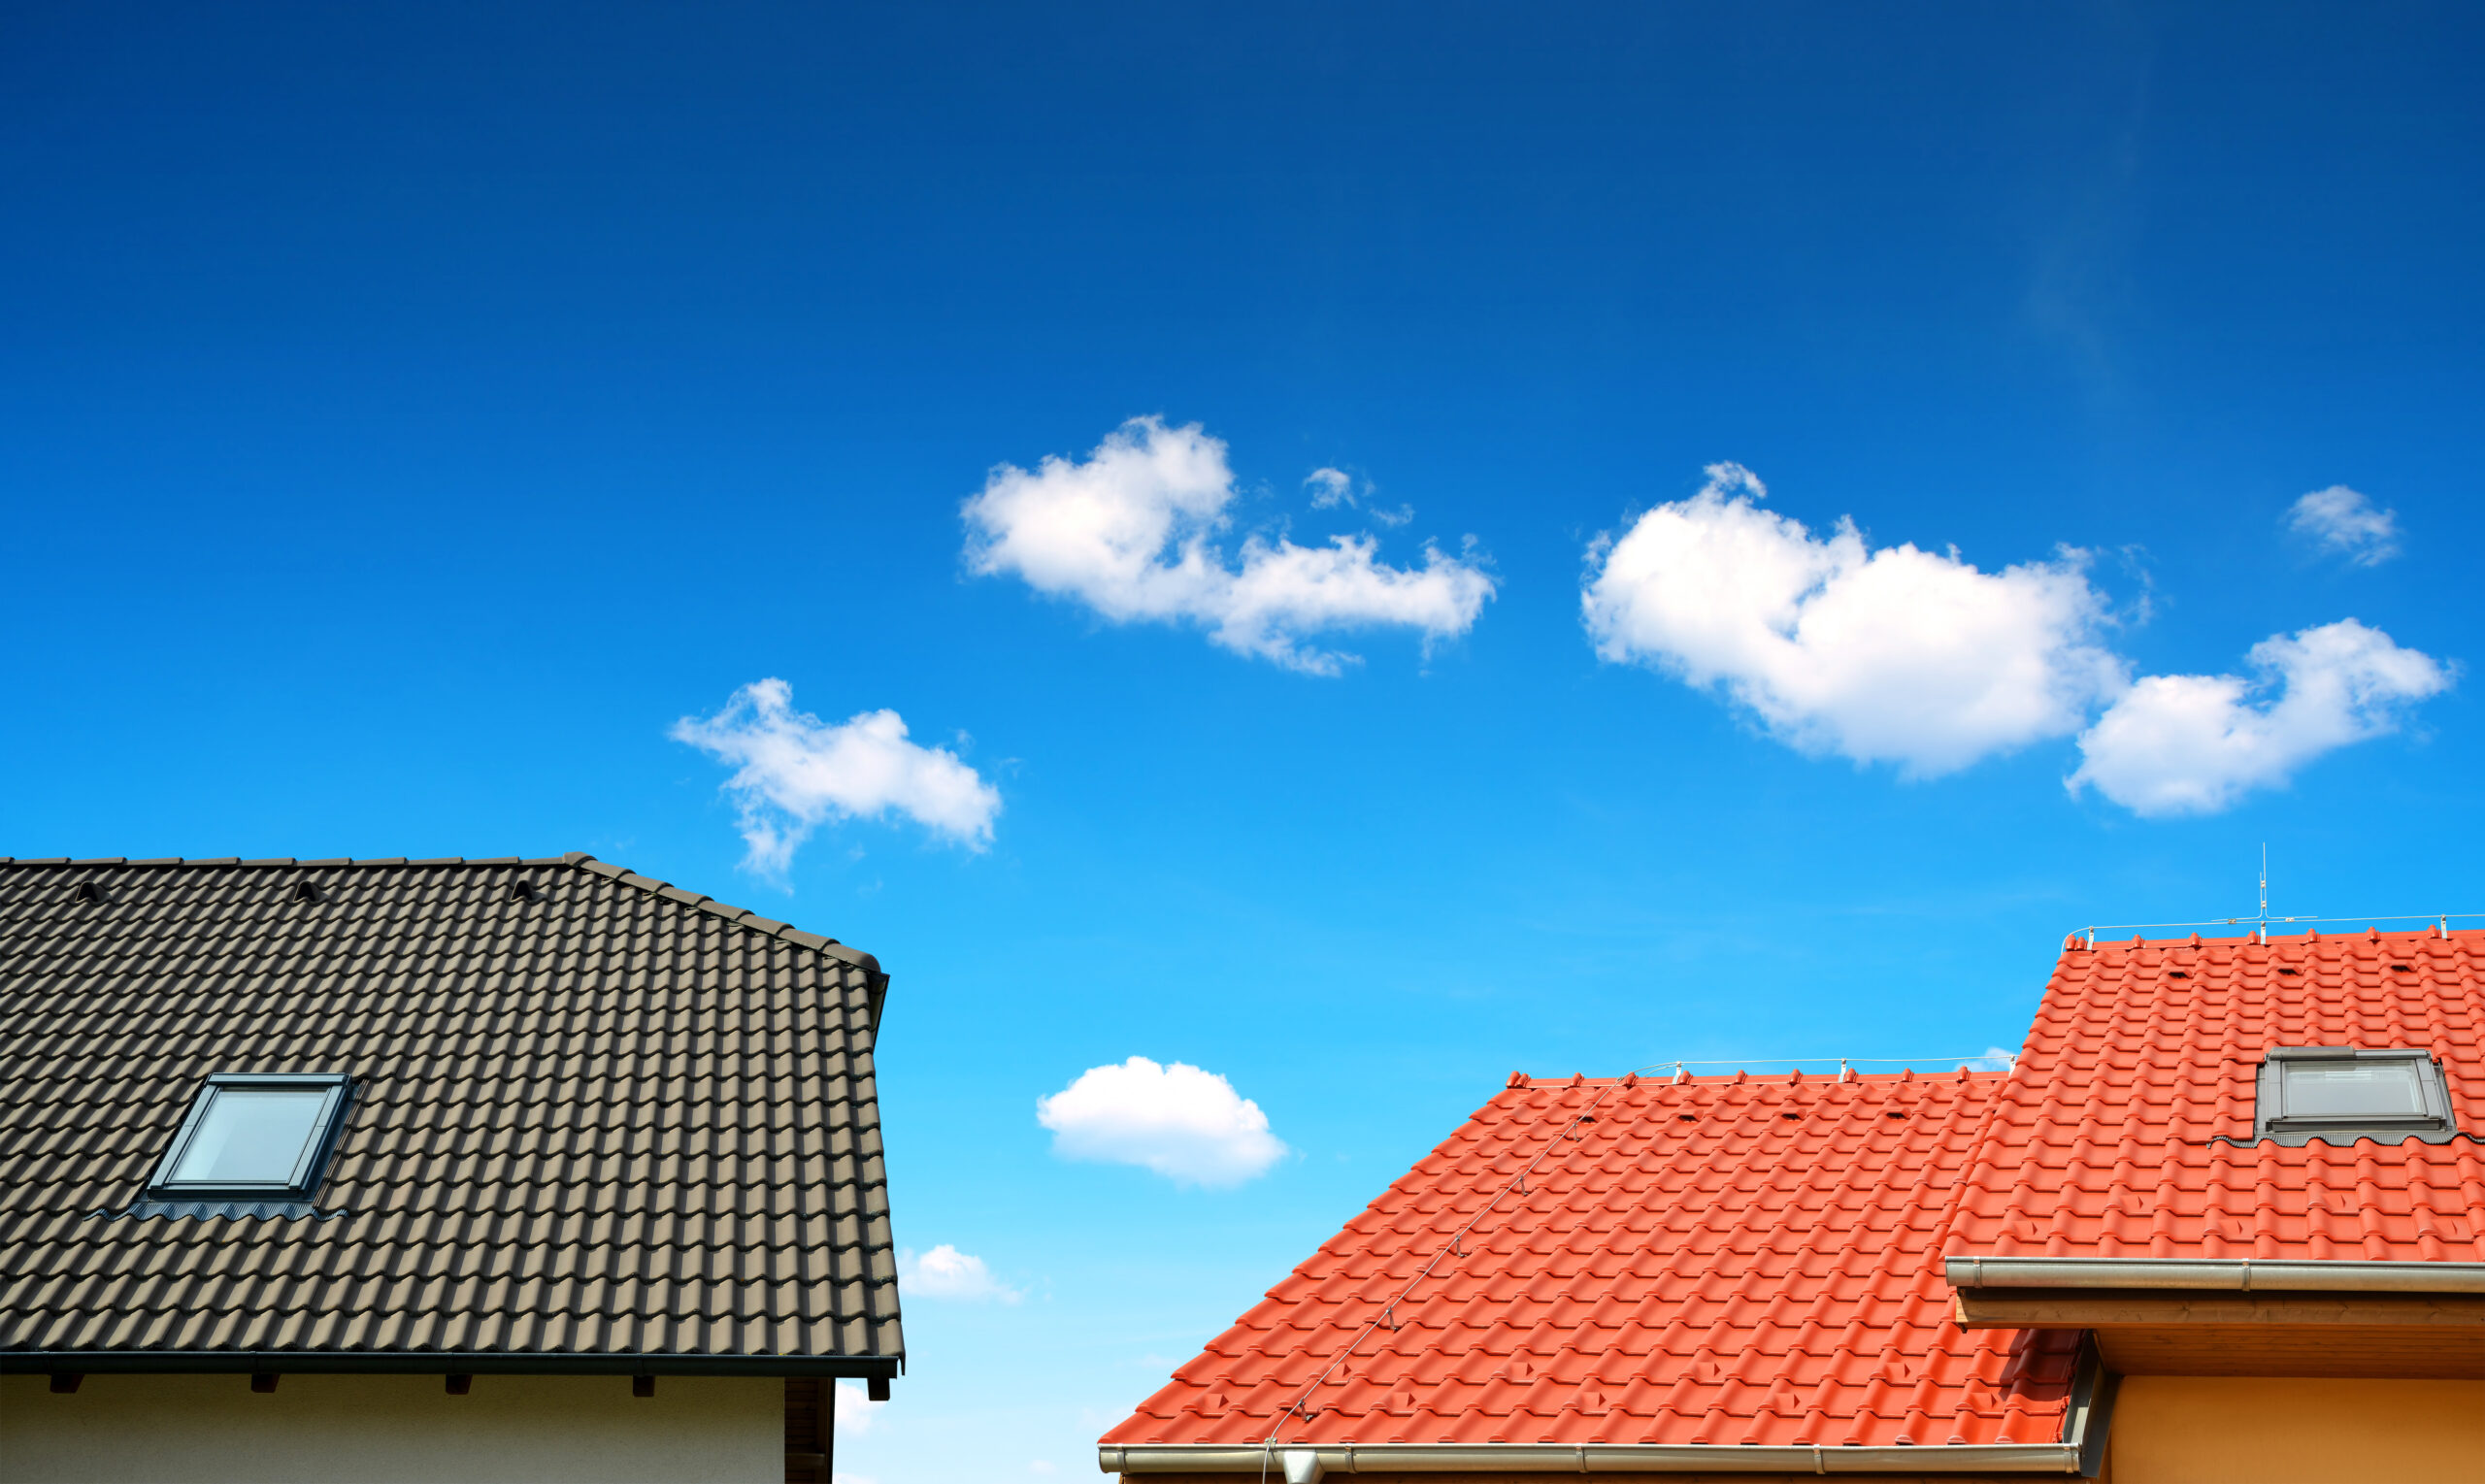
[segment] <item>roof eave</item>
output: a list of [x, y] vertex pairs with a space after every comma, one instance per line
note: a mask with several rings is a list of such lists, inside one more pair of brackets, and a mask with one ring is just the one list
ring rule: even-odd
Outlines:
[[436, 1374], [630, 1375], [888, 1378], [903, 1373], [903, 1356], [487, 1353], [258, 1350], [254, 1351], [0, 1350], [0, 1373], [120, 1374], [124, 1373]]
[[2485, 1263], [2397, 1261], [2216, 1259], [2145, 1259], [1957, 1256], [1945, 1259], [1944, 1275], [1954, 1289], [2007, 1288], [2280, 1292], [2485, 1294]]
[[1315, 1484], [1327, 1472], [1485, 1472], [2020, 1473], [2096, 1476], [2102, 1468], [2118, 1383], [2091, 1339], [2083, 1339], [2061, 1441], [2049, 1443], [1895, 1445], [1550, 1444], [1545, 1443], [1417, 1444], [1100, 1444], [1099, 1468], [1107, 1473], [1253, 1472]]
[[1325, 1473], [1489, 1472], [1640, 1472], [1932, 1473], [2018, 1472], [2076, 1475], [2082, 1472], [2082, 1449], [2073, 1443], [1894, 1446], [1809, 1445], [1806, 1446], [1479, 1443], [1475, 1444], [1340, 1444], [1280, 1446], [1168, 1444], [1099, 1445], [1099, 1468], [1108, 1473], [1231, 1472], [1294, 1477], [1302, 1470], [1286, 1468], [1288, 1455], [1313, 1455]]

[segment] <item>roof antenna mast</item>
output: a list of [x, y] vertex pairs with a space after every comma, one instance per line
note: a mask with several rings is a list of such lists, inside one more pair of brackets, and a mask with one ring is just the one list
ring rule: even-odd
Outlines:
[[2259, 884], [2259, 907], [2258, 935], [2263, 943], [2267, 943], [2268, 901], [2268, 891], [2267, 845], [2264, 841], [2261, 848], [2261, 863]]

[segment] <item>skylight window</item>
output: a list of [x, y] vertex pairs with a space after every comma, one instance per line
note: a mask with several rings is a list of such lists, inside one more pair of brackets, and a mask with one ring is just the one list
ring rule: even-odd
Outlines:
[[306, 1200], [320, 1183], [351, 1088], [346, 1074], [263, 1074], [216, 1073], [200, 1090], [146, 1192], [155, 1200]]
[[2259, 1075], [2255, 1137], [2296, 1146], [2317, 1138], [2326, 1143], [2348, 1144], [2366, 1138], [2392, 1144], [2411, 1136], [2429, 1142], [2444, 1141], [2456, 1131], [2442, 1072], [2428, 1052], [2416, 1049], [2363, 1050], [2343, 1047], [2281, 1047], [2270, 1050]]

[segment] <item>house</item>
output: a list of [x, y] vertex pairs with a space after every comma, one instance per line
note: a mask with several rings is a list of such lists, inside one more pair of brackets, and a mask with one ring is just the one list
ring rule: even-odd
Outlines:
[[868, 953], [583, 856], [524, 860], [0, 860], [0, 1025], [10, 1062], [0, 1120], [0, 1479], [827, 1479], [829, 1392], [841, 1376], [883, 1398], [904, 1361], [873, 1056], [888, 977]]
[[2071, 1474], [2130, 1483], [2485, 1477], [2485, 934], [2432, 932], [2067, 944], [2010, 1072], [1510, 1078], [1510, 1083], [1100, 1441], [1101, 1467], [1157, 1483], [1374, 1473], [1471, 1484], [1546, 1473], [2004, 1479]]

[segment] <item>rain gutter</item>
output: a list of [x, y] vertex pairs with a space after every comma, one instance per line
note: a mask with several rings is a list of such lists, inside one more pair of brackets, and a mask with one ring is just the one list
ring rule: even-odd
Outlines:
[[1952, 1257], [1945, 1261], [1945, 1276], [1954, 1289], [2009, 1289], [2013, 1288], [2275, 1292], [2485, 1294], [2485, 1263], [2268, 1260], [2044, 1258], [2040, 1257]]
[[1471, 1473], [1735, 1472], [1821, 1474], [1843, 1473], [2039, 1472], [2074, 1475], [2080, 1471], [2080, 1449], [2069, 1444], [1881, 1446], [1789, 1446], [1479, 1443], [1475, 1444], [1336, 1444], [1265, 1450], [1258, 1446], [1145, 1444], [1099, 1446], [1099, 1467], [1107, 1473], [1226, 1472], [1282, 1477], [1292, 1484], [1315, 1484], [1326, 1474], [1446, 1472]]
[[1643, 1473], [1666, 1472], [1828, 1474], [2045, 1473], [2094, 1477], [2102, 1467], [2116, 1379], [2104, 1369], [2093, 1344], [2083, 1345], [2061, 1442], [1898, 1446], [1549, 1443], [1253, 1445], [1249, 1444], [1100, 1444], [1098, 1465], [1104, 1473], [1248, 1473], [1292, 1484], [1320, 1484], [1325, 1474], [1384, 1473]]

